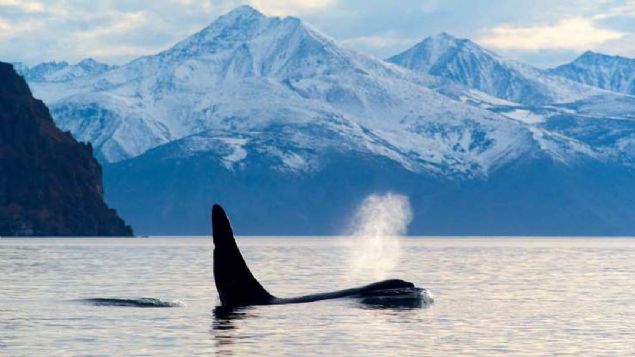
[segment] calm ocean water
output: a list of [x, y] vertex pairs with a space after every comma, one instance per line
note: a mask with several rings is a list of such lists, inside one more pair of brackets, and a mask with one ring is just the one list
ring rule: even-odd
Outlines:
[[[138, 356], [208, 355], [212, 353], [243, 355], [416, 355], [420, 356], [465, 355], [635, 355], [635, 239], [450, 239], [410, 238], [401, 240], [401, 258], [387, 277], [404, 278], [432, 291], [436, 302], [425, 308], [380, 308], [363, 305], [354, 300], [335, 300], [308, 304], [252, 307], [225, 314], [213, 313], [218, 302], [213, 282], [210, 238], [156, 238], [148, 239], [0, 239], [0, 355], [13, 356], [117, 355]], [[335, 238], [239, 238], [239, 244], [254, 274], [269, 291], [282, 297], [337, 289], [374, 281], [375, 277], [362, 271], [352, 275], [349, 261], [353, 247], [349, 241]], [[174, 308], [149, 308], [96, 306], [80, 301], [87, 298], [131, 298], [148, 297], [176, 303]]]

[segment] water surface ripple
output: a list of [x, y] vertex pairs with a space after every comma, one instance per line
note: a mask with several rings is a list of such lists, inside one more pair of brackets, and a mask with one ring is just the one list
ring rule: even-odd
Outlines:
[[[353, 300], [324, 301], [307, 304], [252, 307], [230, 311], [219, 309], [213, 282], [210, 238], [156, 238], [146, 239], [0, 239], [0, 356], [92, 355], [160, 356], [225, 354], [284, 355], [430, 355], [635, 355], [635, 239], [454, 239], [404, 238], [399, 263], [389, 277], [403, 278], [431, 290], [436, 302], [427, 308], [389, 308], [365, 305]], [[345, 240], [330, 238], [241, 238], [238, 242], [252, 270], [264, 286], [277, 296], [294, 296], [364, 284], [375, 280], [370, 276], [348, 274], [349, 245]], [[178, 302], [168, 308], [141, 308], [81, 303], [82, 298], [136, 299], [142, 296], [164, 302]]]

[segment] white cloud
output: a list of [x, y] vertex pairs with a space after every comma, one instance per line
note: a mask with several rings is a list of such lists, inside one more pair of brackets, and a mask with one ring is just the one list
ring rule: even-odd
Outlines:
[[44, 28], [45, 24], [43, 22], [35, 20], [19, 21], [10, 21], [0, 18], [0, 41], [6, 41], [12, 38], [26, 34], [35, 32], [40, 30]]
[[532, 51], [549, 49], [560, 50], [586, 50], [610, 41], [619, 39], [625, 36], [625, 33], [596, 27], [593, 20], [582, 18], [569, 18], [550, 25], [538, 25], [523, 27], [504, 25], [493, 28], [477, 40], [481, 44], [487, 47], [506, 50], [510, 49]]
[[14, 7], [26, 12], [31, 13], [36, 13], [44, 11], [44, 5], [40, 2], [36, 1], [16, 0], [0, 0], [0, 7]]
[[76, 49], [76, 54], [81, 58], [109, 58], [120, 59], [118, 58], [126, 59], [133, 58], [157, 52], [163, 49], [163, 46], [153, 47], [122, 45], [101, 46], [97, 45], [91, 46], [87, 44]]
[[145, 24], [147, 20], [147, 14], [144, 12], [134, 12], [119, 15], [114, 21], [105, 25], [95, 27], [90, 30], [77, 33], [76, 37], [81, 40], [91, 40], [93, 41], [102, 37], [114, 35], [119, 35], [135, 29], [142, 28]]
[[151, 26], [148, 13], [141, 11], [129, 13], [106, 16], [113, 19], [113, 20], [102, 25], [94, 27], [84, 31], [80, 31], [71, 35], [75, 55], [81, 58], [87, 57], [100, 58], [130, 58], [157, 52], [165, 47], [164, 45], [158, 46], [141, 45], [117, 41], [114, 39], [124, 39], [129, 34], [141, 31], [147, 31]]
[[619, 6], [608, 8], [601, 12], [596, 15], [592, 18], [600, 20], [609, 18], [619, 16], [635, 17], [635, 0], [627, 0], [626, 2]]

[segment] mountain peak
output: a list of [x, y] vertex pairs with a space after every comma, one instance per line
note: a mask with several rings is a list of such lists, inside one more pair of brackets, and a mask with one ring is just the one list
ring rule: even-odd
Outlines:
[[437, 35], [426, 38], [413, 47], [387, 60], [415, 71], [443, 77], [503, 99], [524, 104], [539, 104], [547, 102], [563, 102], [576, 100], [588, 95], [590, 91], [581, 87], [577, 82], [563, 82], [562, 78], [549, 77], [547, 73], [538, 69], [510, 60], [505, 59], [467, 39], [456, 38], [447, 33], [443, 32]]
[[75, 67], [90, 71], [102, 72], [110, 69], [114, 67], [113, 66], [97, 61], [94, 59], [89, 57], [80, 61], [76, 64], [73, 66]]
[[580, 62], [580, 61], [588, 63], [589, 62], [594, 62], [598, 60], [599, 59], [603, 58], [612, 57], [607, 55], [591, 51], [592, 50], [587, 50], [577, 58], [573, 61], [576, 62]]
[[603, 54], [591, 51], [587, 51], [571, 62], [557, 67], [550, 70], [551, 73], [585, 84], [613, 91], [632, 95], [635, 94], [635, 59], [620, 56]]
[[255, 23], [261, 23], [270, 19], [270, 18], [266, 16], [254, 8], [248, 5], [243, 5], [233, 9], [215, 20], [208, 26], [198, 33], [215, 32], [219, 29], [224, 28], [228, 28], [245, 29]]
[[440, 33], [424, 39], [411, 48], [387, 60], [390, 62], [396, 63], [408, 68], [421, 72], [427, 72], [436, 64], [452, 53], [465, 50], [478, 53], [487, 51], [469, 40], [457, 38], [445, 32]]
[[635, 59], [625, 57], [616, 55], [611, 55], [590, 51], [592, 50], [587, 50], [581, 55], [575, 59], [572, 63], [576, 63], [593, 64], [600, 61], [604, 62], [608, 61], [615, 62], [631, 63], [635, 62]]
[[249, 5], [242, 5], [235, 8], [219, 18], [213, 22], [221, 21], [227, 23], [231, 23], [237, 21], [247, 21], [251, 19], [265, 18], [266, 16], [254, 8]]
[[281, 18], [273, 16], [269, 17], [248, 6], [241, 6], [220, 17], [205, 28], [151, 59], [161, 66], [175, 66], [186, 61], [216, 57], [224, 66], [216, 67], [220, 79], [232, 76], [274, 75], [279, 76], [299, 76], [337, 68], [344, 68], [342, 64], [352, 60], [344, 55], [345, 51], [337, 47], [332, 39], [304, 23], [301, 19], [294, 17]]
[[460, 39], [446, 32], [441, 32], [437, 34], [426, 38], [421, 42], [428, 40], [438, 40], [451, 41], [455, 41], [460, 40]]
[[102, 64], [100, 63], [94, 59], [90, 57], [88, 57], [78, 62], [77, 65], [81, 65], [80, 66], [85, 65], [89, 65]]
[[233, 47], [235, 44], [243, 42], [258, 35], [264, 31], [274, 22], [280, 21], [280, 19], [275, 17], [267, 17], [249, 5], [244, 5], [238, 7], [223, 15], [198, 32], [178, 43], [173, 47], [163, 53], [179, 56], [183, 55], [188, 56], [204, 53], [213, 53], [219, 50]]
[[223, 16], [264, 16], [263, 14], [253, 7], [249, 5], [242, 5], [233, 9]]
[[428, 37], [421, 41], [418, 45], [430, 44], [431, 43], [441, 44], [445, 46], [459, 46], [467, 44], [471, 46], [471, 48], [476, 48], [479, 50], [486, 51], [475, 43], [468, 39], [454, 36], [446, 32], [442, 32], [435, 35]]

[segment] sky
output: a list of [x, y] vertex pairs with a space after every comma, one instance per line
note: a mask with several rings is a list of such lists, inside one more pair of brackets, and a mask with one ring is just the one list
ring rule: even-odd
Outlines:
[[246, 1], [222, 0], [0, 0], [0, 61], [17, 62], [33, 65], [44, 61], [63, 60], [73, 63], [88, 57], [112, 64], [123, 64], [139, 56], [153, 54], [168, 47], [203, 28], [219, 16], [242, 4], [249, 4], [268, 16], [298, 16], [343, 45], [380, 58], [386, 58], [407, 49], [428, 36], [443, 32], [462, 38], [468, 38], [501, 55], [544, 68], [568, 62], [587, 50], [635, 58], [635, 0], [417, 0], [256, 0]]

